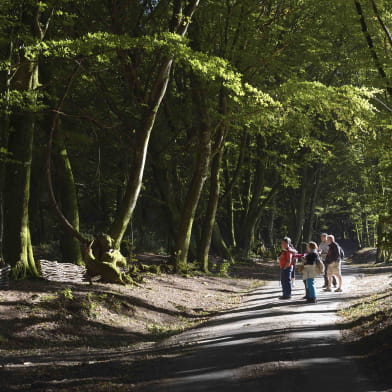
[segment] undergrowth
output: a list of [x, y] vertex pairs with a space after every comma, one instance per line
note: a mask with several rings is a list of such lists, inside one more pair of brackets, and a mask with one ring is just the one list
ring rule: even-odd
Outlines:
[[350, 353], [358, 357], [361, 363], [375, 382], [383, 386], [391, 385], [392, 381], [392, 364], [390, 360], [392, 349], [392, 288], [379, 293], [362, 299], [348, 307], [340, 311], [340, 315], [344, 318], [344, 327], [346, 327], [345, 338]]

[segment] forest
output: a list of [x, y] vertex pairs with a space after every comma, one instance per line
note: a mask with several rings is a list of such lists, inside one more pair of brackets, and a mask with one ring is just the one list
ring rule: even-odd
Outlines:
[[310, 0], [1, 0], [0, 11], [0, 255], [11, 266], [14, 279], [39, 275], [38, 257], [86, 265], [92, 274], [101, 274], [110, 282], [127, 283], [129, 278], [117, 268], [142, 251], [170, 256], [168, 270], [182, 272], [194, 267], [208, 273], [210, 256], [217, 256], [231, 264], [254, 255], [275, 255], [282, 236], [289, 235], [298, 248], [324, 231], [334, 233], [339, 240], [350, 240], [360, 248], [377, 248], [377, 261], [390, 261], [392, 256], [392, 32], [392, 2], [385, 0], [334, 0], [329, 2]]

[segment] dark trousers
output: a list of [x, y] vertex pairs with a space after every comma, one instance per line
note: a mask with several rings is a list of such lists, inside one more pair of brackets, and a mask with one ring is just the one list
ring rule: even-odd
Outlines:
[[291, 297], [292, 289], [292, 283], [291, 281], [292, 277], [292, 273], [293, 267], [292, 266], [290, 267], [285, 269], [281, 269], [281, 282], [283, 294], [284, 297]]
[[[325, 269], [324, 274], [324, 285], [327, 286], [328, 286], [328, 282], [327, 273], [329, 264], [327, 264], [324, 262]], [[332, 278], [332, 283], [334, 286], [338, 286], [337, 285], [336, 277], [334, 275]]]

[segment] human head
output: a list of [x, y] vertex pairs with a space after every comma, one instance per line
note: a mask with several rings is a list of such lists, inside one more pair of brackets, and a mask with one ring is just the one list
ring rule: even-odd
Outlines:
[[326, 242], [327, 240], [328, 234], [326, 233], [322, 233], [320, 236], [322, 242]]
[[327, 241], [328, 243], [332, 243], [335, 242], [335, 238], [334, 235], [328, 235], [327, 237]]
[[285, 250], [289, 248], [291, 244], [291, 239], [288, 237], [284, 237], [282, 241], [281, 242], [281, 248]]
[[315, 251], [318, 249], [318, 245], [315, 242], [311, 241], [313, 242], [309, 242], [307, 245], [307, 249], [310, 251]]

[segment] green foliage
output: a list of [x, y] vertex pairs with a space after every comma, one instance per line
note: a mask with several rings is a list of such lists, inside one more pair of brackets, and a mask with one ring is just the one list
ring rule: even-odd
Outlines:
[[22, 111], [27, 112], [38, 112], [47, 109], [47, 105], [43, 103], [44, 94], [38, 93], [34, 90], [23, 91], [15, 90], [8, 90], [0, 94], [0, 111], [6, 114], [9, 114], [13, 112], [18, 112]]
[[105, 32], [88, 33], [88, 34], [80, 38], [57, 41], [43, 41], [26, 49], [26, 57], [33, 61], [40, 56], [49, 57], [58, 57], [68, 59], [74, 59], [82, 57], [95, 57], [97, 62], [103, 65], [110, 65], [112, 58], [117, 56], [119, 50], [125, 50], [140, 49], [148, 53], [155, 53], [161, 56], [170, 57], [180, 64], [190, 67], [195, 74], [210, 81], [218, 81], [235, 95], [239, 97], [249, 95], [255, 104], [264, 106], [273, 105], [274, 101], [268, 94], [264, 93], [248, 83], [244, 83], [242, 75], [225, 59], [215, 56], [210, 56], [205, 53], [192, 50], [187, 44], [187, 40], [175, 34], [167, 32], [156, 36], [133, 37], [125, 35], [116, 35]]
[[[390, 98], [385, 89], [392, 76], [392, 63], [386, 37], [369, 4], [362, 3], [376, 51], [387, 77], [381, 78], [362, 32], [353, 2], [335, 0], [328, 3], [308, 0], [258, 1], [203, 1], [195, 13], [186, 39], [169, 32], [172, 15], [172, 2], [160, 2], [156, 7], [146, 2], [136, 2], [117, 11], [111, 2], [87, 1], [4, 1], [0, 5], [0, 120], [7, 130], [0, 140], [0, 163], [12, 163], [9, 147], [13, 116], [32, 115], [36, 124], [30, 214], [32, 236], [36, 243], [50, 243], [64, 234], [53, 213], [41, 213], [51, 211], [46, 190], [41, 184], [46, 160], [45, 151], [54, 108], [62, 101], [55, 138], [61, 133], [70, 158], [80, 210], [82, 231], [92, 236], [107, 231], [118, 214], [125, 191], [125, 185], [132, 174], [140, 130], [146, 120], [146, 113], [158, 113], [150, 140], [142, 190], [131, 225], [126, 234], [123, 250], [130, 255], [143, 251], [161, 251], [172, 254], [187, 194], [194, 180], [200, 149], [200, 131], [208, 127], [213, 160], [222, 145], [223, 153], [219, 168], [220, 195], [216, 220], [227, 248], [236, 253], [247, 247], [242, 237], [252, 238], [249, 254], [262, 248], [273, 252], [278, 238], [288, 234], [302, 242], [322, 231], [331, 231], [366, 245], [378, 244], [388, 258], [392, 247], [391, 221], [392, 159]], [[197, 259], [212, 184], [207, 177], [196, 213], [192, 235], [190, 261]], [[160, 107], [149, 107], [159, 69], [166, 59], [173, 59], [167, 91]], [[26, 63], [38, 65], [40, 82], [35, 89], [20, 89], [14, 80]], [[123, 276], [118, 264], [125, 265], [122, 255], [106, 249], [100, 262], [108, 263], [112, 281], [121, 281]], [[379, 1], [381, 15], [389, 26], [392, 21], [392, 7], [387, 1]], [[29, 23], [38, 10], [40, 28], [49, 28], [42, 40]], [[201, 267], [196, 263], [182, 263], [179, 271], [188, 276]], [[218, 239], [213, 238], [211, 253], [227, 258]], [[141, 265], [143, 272], [159, 273], [160, 267]], [[129, 272], [138, 274], [136, 263], [131, 263]], [[59, 181], [54, 163], [53, 177]]]
[[64, 288], [60, 293], [60, 298], [63, 300], [68, 301], [72, 301], [74, 298], [74, 296], [71, 288]]

